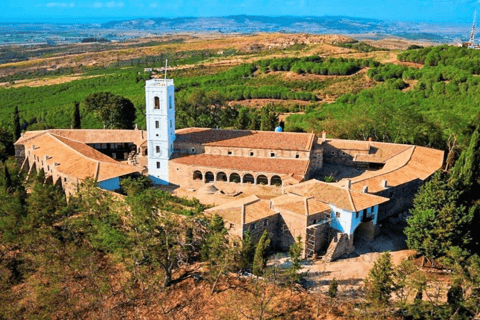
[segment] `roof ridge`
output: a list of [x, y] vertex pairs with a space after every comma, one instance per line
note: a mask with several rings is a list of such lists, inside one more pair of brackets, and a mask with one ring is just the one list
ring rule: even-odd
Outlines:
[[349, 201], [354, 211], [352, 212], [357, 212], [355, 205], [353, 201], [352, 195], [351, 194], [351, 190], [346, 187], [345, 188], [345, 189], [347, 193]]
[[379, 172], [378, 174], [367, 177], [357, 180], [352, 179], [352, 184], [354, 184], [376, 177], [393, 172], [398, 170], [406, 166], [411, 160], [411, 158], [415, 150], [416, 146], [412, 146], [414, 147], [412, 148], [407, 149], [396, 155], [397, 156], [398, 156], [403, 153], [408, 151], [411, 150], [411, 151], [410, 155], [408, 159], [402, 166], [393, 168], [384, 172], [380, 172], [381, 170], [377, 171]]
[[[94, 161], [99, 161], [90, 158], [86, 156], [71, 146], [62, 141], [59, 137], [67, 139], [72, 141], [81, 143], [81, 142], [63, 137], [53, 133], [49, 132], [48, 131], [48, 135], [55, 139], [67, 147], [72, 150], [76, 153], [89, 160]], [[87, 147], [89, 147], [88, 144]]]

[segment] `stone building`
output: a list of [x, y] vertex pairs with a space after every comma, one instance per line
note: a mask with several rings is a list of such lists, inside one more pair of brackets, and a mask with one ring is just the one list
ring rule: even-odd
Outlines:
[[[146, 132], [141, 130], [90, 130], [80, 129], [76, 130], [62, 129], [51, 129], [53, 130], [33, 131], [25, 132], [15, 144], [16, 158], [29, 175], [33, 172], [43, 169], [47, 180], [64, 188], [67, 194], [75, 192], [79, 183], [88, 178], [96, 180], [99, 187], [108, 190], [116, 190], [120, 188], [120, 179], [127, 176], [138, 175], [144, 170], [142, 166], [129, 164], [127, 160], [131, 154], [146, 154]], [[130, 163], [136, 161], [132, 157]]]
[[[319, 138], [311, 133], [268, 132], [244, 130], [226, 130], [203, 128], [188, 128], [175, 130], [175, 108], [173, 79], [158, 80], [153, 79], [146, 82], [146, 109], [147, 130], [51, 130], [27, 132], [15, 144], [17, 158], [28, 172], [42, 168], [53, 183], [61, 184], [68, 193], [75, 192], [77, 184], [87, 178], [95, 179], [100, 187], [109, 190], [118, 190], [121, 177], [142, 174], [148, 175], [155, 185], [168, 184], [189, 189], [204, 190], [209, 193], [218, 192], [220, 184], [230, 184], [237, 189], [250, 194], [259, 186], [268, 188], [278, 195], [270, 199], [262, 199], [253, 195], [207, 210], [211, 214], [215, 213], [222, 216], [231, 235], [242, 238], [247, 230], [257, 237], [267, 229], [274, 244], [280, 249], [286, 250], [299, 235], [303, 240], [303, 257], [309, 257], [323, 251], [327, 261], [353, 251], [353, 238], [373, 239], [378, 221], [411, 208], [414, 195], [421, 184], [443, 165], [444, 151], [417, 146], [364, 141], [327, 139], [325, 133]], [[318, 181], [326, 166], [335, 166], [335, 183]]]

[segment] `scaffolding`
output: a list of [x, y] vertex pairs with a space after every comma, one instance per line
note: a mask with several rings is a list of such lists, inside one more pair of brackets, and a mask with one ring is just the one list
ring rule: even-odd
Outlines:
[[[332, 220], [332, 218], [327, 218], [329, 219], [322, 220], [321, 222], [308, 226], [306, 230], [305, 254], [305, 258], [312, 258], [316, 251], [317, 235], [317, 231], [319, 227], [323, 227], [326, 224], [330, 224]], [[331, 235], [331, 229], [332, 228], [328, 227], [326, 237], [327, 241], [325, 242], [329, 243]]]

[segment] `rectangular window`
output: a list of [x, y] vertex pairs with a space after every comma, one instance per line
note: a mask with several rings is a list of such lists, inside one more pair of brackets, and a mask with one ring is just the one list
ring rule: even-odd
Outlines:
[[172, 120], [170, 120], [170, 128], [172, 128]]
[[160, 162], [158, 162], [156, 163], [157, 169], [160, 169]]
[[232, 155], [233, 154], [232, 151], [228, 151], [228, 155]]
[[159, 153], [160, 153], [160, 147], [158, 146], [156, 146], [156, 152]]
[[160, 109], [160, 101], [159, 97], [155, 97], [154, 100], [154, 109]]
[[169, 96], [169, 107], [171, 110], [172, 106], [172, 98], [173, 97]]
[[270, 155], [271, 157], [275, 157], [275, 153], [272, 152]]
[[336, 217], [339, 218], [340, 218], [340, 212], [336, 212]]
[[356, 218], [357, 220], [359, 216], [359, 212], [356, 212], [355, 216]]
[[192, 147], [191, 150], [192, 153], [195, 153], [195, 148]]
[[159, 128], [159, 121], [155, 121], [155, 128]]
[[254, 152], [250, 152], [250, 156], [254, 156]]
[[296, 154], [295, 158], [298, 158], [296, 159], [300, 158], [300, 155], [299, 154]]

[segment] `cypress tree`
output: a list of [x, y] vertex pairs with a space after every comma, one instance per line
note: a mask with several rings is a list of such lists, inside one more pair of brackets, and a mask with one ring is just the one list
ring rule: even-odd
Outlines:
[[266, 251], [270, 244], [271, 240], [269, 239], [267, 230], [265, 230], [262, 235], [257, 245], [255, 252], [253, 264], [253, 274], [259, 276], [261, 276], [265, 270], [267, 261], [266, 256]]
[[17, 106], [16, 105], [14, 112], [13, 120], [14, 130], [14, 141], [17, 141], [21, 136], [21, 129], [20, 124], [19, 111]]
[[328, 292], [329, 297], [333, 300], [335, 297], [336, 299], [338, 288], [338, 281], [337, 283], [336, 278], [333, 278], [333, 279], [330, 283], [329, 287]]
[[81, 120], [79, 107], [80, 103], [76, 101], [74, 103], [74, 111], [72, 117], [72, 121], [71, 125], [72, 129], [81, 129]]
[[390, 296], [394, 289], [393, 274], [393, 268], [391, 260], [390, 252], [384, 252], [378, 259], [374, 264], [367, 277], [365, 280], [365, 284], [367, 293], [366, 295], [367, 299], [373, 302], [383, 304], [388, 304]]
[[6, 191], [8, 192], [10, 190], [12, 186], [12, 182], [11, 177], [9, 173], [7, 165], [5, 163], [4, 170], [5, 188]]

